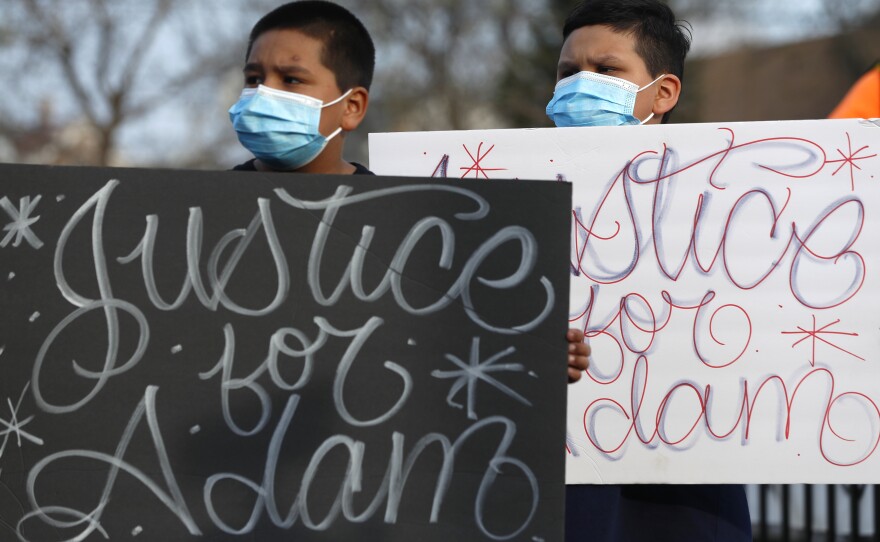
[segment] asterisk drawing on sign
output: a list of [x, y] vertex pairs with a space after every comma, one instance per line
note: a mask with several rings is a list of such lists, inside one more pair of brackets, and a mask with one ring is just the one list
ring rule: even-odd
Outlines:
[[805, 341], [810, 339], [812, 350], [810, 362], [811, 366], [815, 366], [816, 358], [816, 345], [817, 341], [824, 343], [836, 349], [860, 360], [865, 361], [865, 359], [837, 345], [822, 337], [821, 335], [834, 335], [857, 336], [859, 334], [854, 332], [832, 331], [827, 330], [841, 321], [838, 319], [817, 329], [816, 318], [813, 314], [812, 330], [797, 326], [798, 331], [782, 331], [781, 334], [800, 335], [804, 336], [792, 344], [792, 348]]
[[27, 384], [21, 394], [15, 406], [8, 397], [7, 402], [10, 412], [10, 417], [8, 421], [0, 417], [0, 434], [3, 438], [0, 444], [0, 459], [2, 459], [9, 440], [11, 435], [15, 435], [18, 447], [21, 448], [22, 438], [38, 445], [43, 445], [43, 440], [21, 429], [33, 420], [34, 416], [30, 416], [22, 420], [18, 420], [18, 412], [25, 394], [28, 388]]
[[463, 387], [467, 386], [467, 404], [468, 418], [477, 419], [474, 407], [476, 400], [476, 384], [481, 380], [496, 388], [512, 398], [526, 405], [531, 406], [530, 402], [515, 391], [492, 377], [488, 373], [503, 371], [524, 371], [524, 365], [516, 363], [509, 363], [494, 365], [498, 360], [515, 352], [515, 348], [511, 347], [495, 354], [484, 361], [480, 362], [480, 341], [478, 337], [473, 337], [471, 345], [470, 355], [468, 363], [451, 354], [445, 354], [446, 359], [460, 368], [448, 371], [436, 370], [432, 371], [431, 375], [440, 379], [455, 378], [454, 382], [447, 397], [447, 403], [456, 408], [463, 408], [461, 404], [454, 402], [453, 398]]
[[35, 235], [31, 228], [39, 219], [39, 216], [33, 217], [31, 216], [40, 200], [42, 196], [38, 195], [33, 200], [28, 196], [20, 198], [19, 207], [17, 210], [10, 200], [4, 196], [0, 201], [0, 205], [10, 217], [12, 221], [2, 229], [8, 233], [0, 242], [0, 247], [5, 248], [12, 241], [14, 247], [18, 247], [21, 243], [22, 239], [26, 240], [33, 248], [39, 249], [43, 244], [41, 240]]
[[484, 154], [482, 151], [483, 142], [480, 142], [476, 154], [476, 159], [467, 147], [466, 145], [462, 145], [465, 151], [473, 162], [473, 165], [466, 167], [461, 167], [460, 169], [465, 171], [460, 178], [465, 178], [468, 174], [472, 172], [475, 174], [475, 178], [479, 178], [481, 173], [485, 179], [490, 179], [486, 173], [488, 171], [499, 171], [506, 170], [506, 168], [488, 168], [481, 165], [482, 162], [486, 157], [494, 148], [493, 144]]
[[861, 171], [861, 167], [855, 161], [873, 158], [879, 156], [875, 153], [870, 155], [862, 156], [858, 155], [870, 147], [865, 145], [853, 152], [850, 135], [847, 131], [848, 155], [844, 153], [840, 148], [836, 149], [842, 159], [829, 160], [825, 163], [840, 163], [840, 165], [832, 174], [833, 177], [847, 165], [849, 165], [849, 169], [851, 184], [851, 190], [854, 190], [854, 170], [857, 169]]

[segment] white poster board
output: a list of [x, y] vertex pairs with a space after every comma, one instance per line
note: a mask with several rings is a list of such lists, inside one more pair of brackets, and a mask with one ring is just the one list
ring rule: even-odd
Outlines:
[[582, 381], [569, 387], [567, 483], [880, 483], [880, 137], [880, 121], [827, 120], [754, 123], [370, 134], [370, 169], [382, 175], [539, 179], [574, 183], [571, 240], [571, 326], [585, 329], [593, 349], [591, 369]]

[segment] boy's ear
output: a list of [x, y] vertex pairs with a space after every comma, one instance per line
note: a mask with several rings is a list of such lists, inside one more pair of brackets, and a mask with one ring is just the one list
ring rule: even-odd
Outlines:
[[369, 93], [367, 89], [363, 87], [355, 87], [345, 100], [345, 107], [343, 114], [341, 126], [344, 131], [348, 132], [353, 131], [360, 125], [364, 118], [369, 104]]
[[680, 79], [674, 74], [668, 74], [656, 83], [659, 85], [654, 101], [652, 111], [656, 119], [660, 119], [677, 104], [681, 91], [682, 84]]

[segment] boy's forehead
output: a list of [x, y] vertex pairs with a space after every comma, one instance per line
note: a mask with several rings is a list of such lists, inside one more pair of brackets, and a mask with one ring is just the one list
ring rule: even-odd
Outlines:
[[256, 54], [267, 54], [280, 55], [299, 60], [304, 57], [320, 56], [323, 49], [323, 42], [294, 28], [276, 28], [267, 30], [255, 38], [250, 52], [252, 56]]
[[586, 62], [594, 62], [606, 59], [623, 60], [632, 60], [632, 56], [641, 59], [636, 50], [637, 43], [635, 35], [631, 32], [620, 32], [607, 25], [586, 25], [571, 32], [563, 44], [560, 56], [560, 62], [566, 61], [579, 63]]

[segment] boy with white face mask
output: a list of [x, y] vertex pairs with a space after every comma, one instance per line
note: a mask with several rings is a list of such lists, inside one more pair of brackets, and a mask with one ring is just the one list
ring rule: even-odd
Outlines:
[[282, 5], [263, 17], [251, 31], [244, 70], [244, 89], [240, 98], [229, 110], [230, 120], [241, 142], [256, 158], [233, 168], [246, 171], [285, 171], [333, 174], [371, 174], [364, 166], [343, 160], [344, 134], [357, 128], [365, 116], [369, 101], [369, 89], [374, 69], [375, 49], [369, 34], [361, 22], [345, 8], [324, 0], [303, 0]]
[[[557, 66], [557, 87], [545, 111], [558, 127], [577, 126], [608, 126], [664, 123], [678, 101], [682, 84], [684, 60], [690, 46], [690, 40], [670, 9], [659, 0], [584, 0], [566, 19], [563, 30], [564, 41]], [[744, 488], [740, 485], [568, 485], [566, 496], [566, 541], [615, 542], [751, 542], [751, 524]]]

